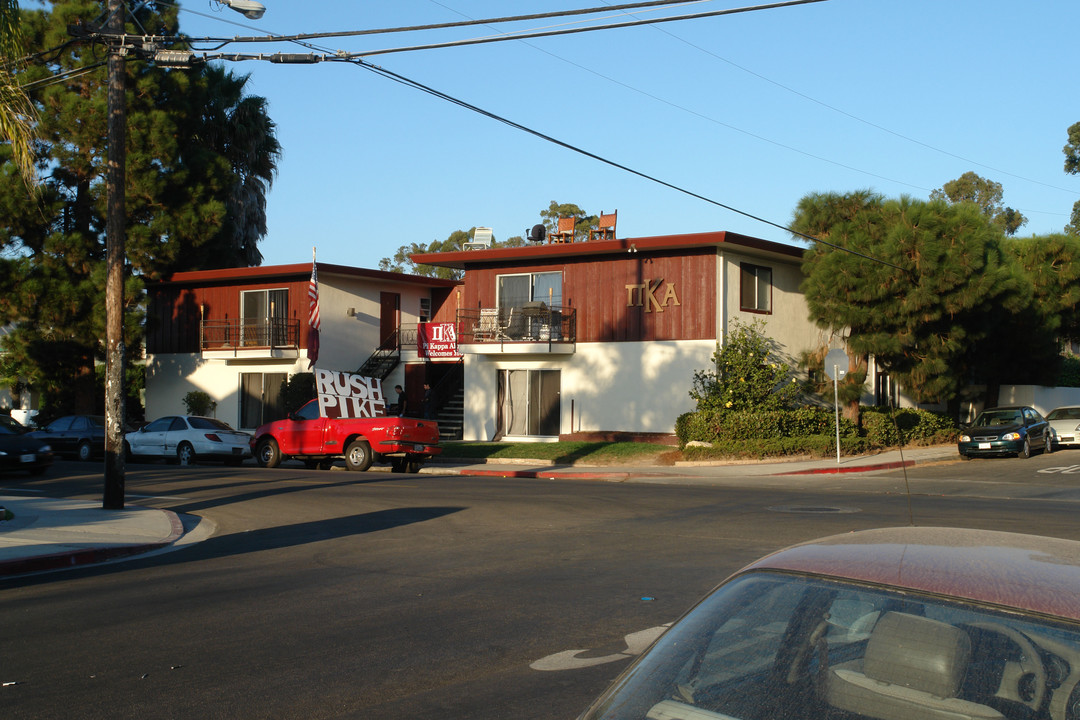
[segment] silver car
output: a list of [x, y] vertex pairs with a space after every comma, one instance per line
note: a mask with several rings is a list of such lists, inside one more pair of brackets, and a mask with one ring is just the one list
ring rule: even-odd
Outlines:
[[181, 465], [195, 464], [197, 458], [222, 460], [229, 464], [239, 464], [252, 456], [250, 446], [251, 434], [235, 430], [225, 423], [215, 418], [183, 415], [163, 417], [153, 421], [137, 431], [125, 434], [125, 451], [130, 459], [173, 459]]
[[1062, 406], [1051, 411], [1046, 417], [1052, 430], [1052, 442], [1055, 447], [1080, 446], [1080, 406]]

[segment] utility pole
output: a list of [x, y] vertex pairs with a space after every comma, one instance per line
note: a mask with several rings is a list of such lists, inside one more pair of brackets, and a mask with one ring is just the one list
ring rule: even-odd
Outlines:
[[125, 196], [126, 130], [125, 70], [123, 55], [126, 51], [124, 38], [125, 10], [122, 0], [108, 0], [108, 21], [106, 26], [113, 37], [107, 49], [107, 200], [106, 245], [107, 274], [106, 285], [106, 359], [105, 392], [106, 429], [103, 509], [123, 509], [125, 502], [125, 454], [123, 450], [125, 421], [125, 348], [123, 336], [126, 213]]

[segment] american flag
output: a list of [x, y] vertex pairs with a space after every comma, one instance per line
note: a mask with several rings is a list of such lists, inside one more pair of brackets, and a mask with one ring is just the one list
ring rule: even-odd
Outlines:
[[317, 267], [313, 257], [312, 271], [308, 289], [309, 301], [309, 320], [308, 353], [309, 360], [314, 366], [319, 354], [319, 331], [320, 325], [319, 296], [317, 276]]
[[317, 266], [313, 260], [311, 278], [310, 278], [308, 291], [309, 299], [309, 324], [314, 330], [319, 330], [320, 326], [319, 303], [319, 296], [317, 276]]

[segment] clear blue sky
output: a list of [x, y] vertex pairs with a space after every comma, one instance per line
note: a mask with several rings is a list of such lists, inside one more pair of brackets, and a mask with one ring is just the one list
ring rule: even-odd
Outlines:
[[[1004, 202], [1030, 218], [1018, 236], [1061, 232], [1080, 193], [1080, 178], [1062, 172], [1067, 127], [1080, 119], [1073, 33], [1080, 15], [1076, 0], [828, 0], [818, 3], [652, 26], [462, 47], [376, 55], [369, 62], [630, 168], [782, 226], [789, 223], [798, 200], [807, 193], [870, 188], [887, 196], [927, 197], [932, 190], [970, 170], [1004, 185]], [[266, 97], [284, 151], [268, 201], [268, 234], [261, 246], [265, 264], [308, 262], [315, 246], [320, 261], [372, 268], [404, 243], [426, 243], [475, 226], [492, 226], [497, 239], [523, 234], [552, 200], [575, 203], [591, 214], [617, 209], [620, 238], [727, 230], [791, 244], [789, 233], [593, 160], [349, 64], [284, 65], [250, 61], [229, 64], [235, 72], [250, 74], [249, 93]], [[206, 0], [182, 2], [181, 29], [192, 36], [280, 35], [418, 25], [614, 4], [613, 0], [570, 0], [505, 3], [492, 0], [395, 0], [388, 2], [264, 0], [266, 15], [256, 22]], [[317, 40], [319, 50], [359, 52], [544, 27], [570, 19], [443, 31]], [[751, 6], [731, 0], [713, 0], [649, 13], [660, 16]], [[226, 52], [307, 52], [302, 46], [230, 44]]]

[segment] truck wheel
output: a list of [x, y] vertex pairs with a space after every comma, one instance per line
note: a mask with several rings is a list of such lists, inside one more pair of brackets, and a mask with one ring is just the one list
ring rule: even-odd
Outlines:
[[259, 442], [256, 451], [256, 460], [260, 466], [268, 468], [276, 468], [280, 463], [282, 458], [279, 448], [276, 442], [273, 438], [265, 438]]
[[413, 460], [407, 462], [406, 468], [408, 473], [414, 474], [419, 473], [422, 463], [419, 461]]
[[371, 466], [373, 459], [371, 448], [367, 441], [363, 439], [355, 439], [346, 447], [345, 454], [345, 461], [347, 469], [353, 471], [365, 471]]
[[391, 468], [392, 473], [401, 473], [405, 472], [406, 465], [405, 461], [401, 458], [391, 458], [390, 462]]

